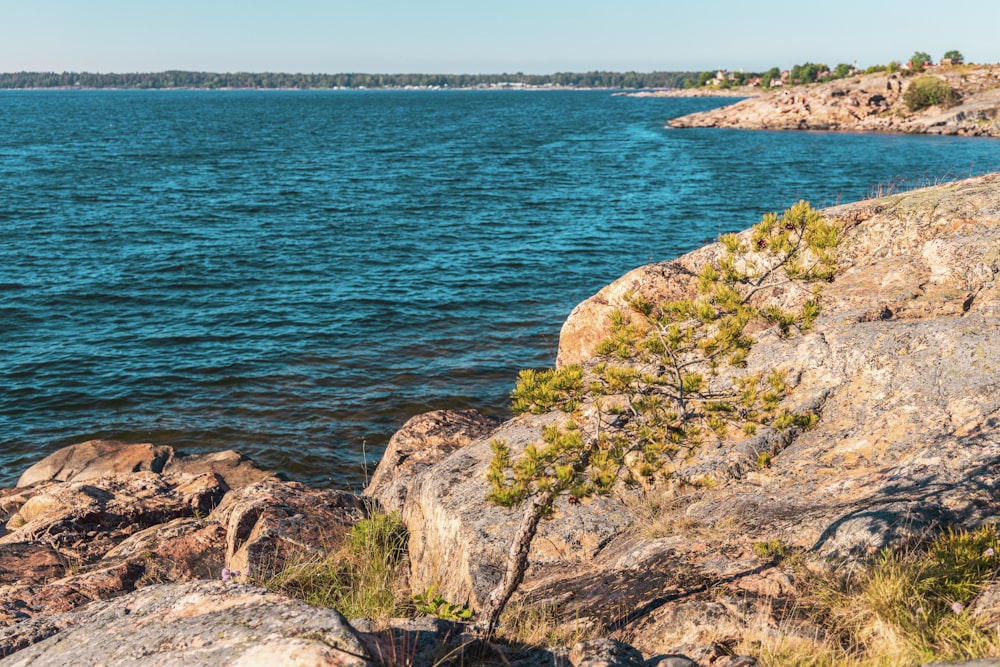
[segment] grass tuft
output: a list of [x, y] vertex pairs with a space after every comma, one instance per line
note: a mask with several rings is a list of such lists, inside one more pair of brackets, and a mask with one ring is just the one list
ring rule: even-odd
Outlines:
[[973, 530], [947, 530], [921, 548], [882, 552], [863, 569], [844, 574], [832, 575], [803, 574], [800, 584], [806, 603], [801, 609], [816, 632], [811, 636], [798, 630], [756, 632], [750, 627], [737, 650], [756, 656], [761, 666], [806, 665], [840, 667], [899, 666], [972, 659], [1000, 655], [1000, 637], [995, 628], [984, 627], [971, 611], [976, 597], [1000, 571], [1000, 538], [994, 525]]
[[402, 570], [406, 553], [406, 530], [397, 513], [374, 513], [354, 524], [343, 545], [338, 551], [320, 555], [304, 555], [290, 560], [283, 569], [264, 584], [267, 588], [278, 591], [316, 606], [334, 607], [347, 618], [385, 619], [404, 614], [407, 596], [400, 583], [405, 580]]

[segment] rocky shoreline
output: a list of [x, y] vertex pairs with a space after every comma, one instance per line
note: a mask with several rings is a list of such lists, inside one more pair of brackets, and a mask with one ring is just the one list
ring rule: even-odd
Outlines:
[[[308, 605], [255, 586], [302, 555], [334, 553], [354, 524], [376, 509], [398, 511], [407, 530], [408, 590], [435, 590], [452, 603], [478, 608], [497, 581], [519, 515], [484, 501], [492, 438], [502, 438], [517, 452], [536, 440], [560, 414], [525, 415], [502, 423], [472, 411], [430, 413], [413, 418], [396, 434], [364, 495], [310, 488], [261, 469], [236, 452], [188, 456], [163, 446], [92, 441], [61, 450], [26, 470], [16, 487], [0, 491], [0, 665], [131, 664], [280, 665], [472, 664], [561, 665], [730, 666], [759, 664], [769, 642], [826, 632], [796, 611], [807, 595], [804, 573], [858, 567], [882, 549], [911, 545], [942, 529], [968, 529], [1000, 522], [1000, 173], [824, 210], [841, 231], [840, 271], [822, 290], [822, 311], [812, 331], [786, 338], [762, 328], [746, 364], [750, 371], [778, 366], [788, 372], [788, 405], [817, 412], [817, 426], [779, 439], [748, 438], [698, 450], [677, 464], [668, 483], [621, 487], [612, 494], [579, 502], [560, 501], [533, 544], [527, 576], [515, 602], [525, 616], [540, 611], [571, 645], [484, 645], [461, 623], [428, 617], [371, 623]], [[670, 262], [647, 265], [630, 272], [575, 308], [561, 332], [558, 364], [588, 363], [608, 329], [608, 314], [633, 294], [656, 300], [688, 293], [701, 267], [722, 253], [717, 243]], [[1000, 629], [1000, 582], [993, 581], [961, 612]], [[776, 297], [789, 304], [803, 297], [791, 291]]]
[[[676, 128], [705, 127], [780, 130], [819, 130], [865, 132], [885, 132], [1000, 137], [1000, 65], [970, 66], [935, 66], [919, 76], [884, 72], [804, 86], [785, 87], [717, 109], [692, 114], [672, 119], [667, 127]], [[903, 103], [907, 88], [920, 76], [931, 76], [943, 81], [957, 93], [958, 103], [951, 107], [932, 106], [924, 110], [912, 111]]]

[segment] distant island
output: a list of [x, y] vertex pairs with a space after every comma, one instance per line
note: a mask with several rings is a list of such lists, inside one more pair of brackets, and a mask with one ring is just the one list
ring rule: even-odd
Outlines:
[[417, 73], [395, 74], [355, 73], [321, 74], [250, 72], [220, 73], [170, 70], [154, 73], [27, 72], [0, 73], [0, 89], [321, 89], [508, 89], [531, 88], [618, 89], [676, 89], [697, 73], [676, 71], [632, 72], [593, 71], [580, 73], [563, 72], [543, 75], [518, 73], [484, 74], [435, 74]]

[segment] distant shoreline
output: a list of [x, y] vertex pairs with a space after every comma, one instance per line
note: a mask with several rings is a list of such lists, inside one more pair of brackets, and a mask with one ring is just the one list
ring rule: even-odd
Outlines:
[[[556, 91], [585, 92], [589, 91], [611, 93], [616, 97], [645, 97], [641, 95], [623, 95], [618, 93], [622, 88], [587, 88], [568, 86], [561, 87], [555, 86], [520, 88], [492, 88], [472, 86], [467, 88], [295, 88], [200, 88], [179, 86], [170, 88], [117, 88], [113, 87], [85, 88], [78, 86], [54, 86], [45, 88], [0, 88], [0, 93], [11, 92], [43, 92], [48, 91], [71, 92], [90, 92], [102, 90], [124, 92], [147, 93], [181, 91], [187, 91], [204, 93], [259, 92], [271, 92], [275, 93], [286, 92], [313, 93], [318, 92], [341, 93], [364, 92], [433, 92], [437, 93], [458, 92], [539, 92]], [[667, 97], [655, 95], [651, 97]]]
[[421, 90], [456, 89], [551, 89], [646, 90], [678, 88], [695, 73], [678, 71], [634, 72], [595, 71], [581, 72], [559, 72], [548, 74], [502, 73], [468, 74], [420, 73], [351, 73], [223, 72], [168, 70], [157, 72], [96, 73], [86, 72], [0, 72], [0, 89], [318, 89], [322, 90], [347, 89], [417, 89]]
[[[355, 87], [333, 88], [309, 88], [287, 87], [281, 88], [261, 87], [257, 88], [241, 87], [223, 87], [213, 88], [191, 87], [163, 87], [157, 88], [109, 87], [52, 86], [47, 87], [0, 88], [0, 93], [9, 92], [53, 91], [68, 92], [116, 91], [123, 92], [169, 92], [173, 91], [212, 92], [390, 92], [541, 92], [557, 91], [584, 92], [588, 91], [612, 93], [613, 96], [637, 97], [671, 97], [671, 95], [656, 94], [646, 95], [641, 91], [630, 92], [626, 89], [609, 87], [540, 86], [506, 87], [471, 86], [467, 87]], [[676, 97], [687, 97], [685, 94]]]

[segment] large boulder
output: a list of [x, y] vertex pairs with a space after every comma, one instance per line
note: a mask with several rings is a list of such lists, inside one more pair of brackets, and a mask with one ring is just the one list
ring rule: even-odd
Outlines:
[[[417, 592], [433, 587], [447, 600], [479, 607], [499, 580], [513, 532], [520, 519], [520, 512], [487, 503], [486, 472], [492, 458], [491, 442], [494, 437], [504, 439], [515, 453], [541, 438], [542, 428], [563, 419], [558, 414], [536, 417], [526, 416], [508, 422], [486, 437], [457, 450], [440, 462], [414, 475], [401, 514], [410, 534], [411, 586]], [[562, 499], [557, 505], [560, 520], [543, 522], [531, 556], [530, 580], [551, 572], [576, 569], [591, 563], [613, 538], [624, 530], [632, 520], [627, 508], [619, 497], [600, 497], [574, 505]]]
[[360, 497], [351, 493], [328, 489], [312, 489], [300, 483], [267, 480], [227, 494], [222, 503], [206, 519], [225, 528], [225, 562], [228, 569], [253, 573], [260, 581], [281, 570], [289, 559], [304, 559], [320, 557], [339, 548], [352, 525], [368, 514], [368, 507]]
[[230, 666], [341, 667], [374, 665], [364, 641], [338, 612], [328, 608], [316, 608], [258, 588], [220, 582], [189, 582], [148, 587], [117, 599], [93, 603], [78, 611], [26, 622], [0, 630], [0, 656], [8, 656], [3, 662], [4, 666], [30, 665], [35, 666], [152, 664], [191, 667]]
[[19, 478], [17, 486], [22, 487], [45, 481], [83, 481], [118, 473], [148, 471], [159, 473], [173, 454], [172, 448], [144, 443], [129, 444], [116, 441], [93, 440], [62, 448], [28, 468]]
[[391, 437], [385, 452], [364, 492], [365, 496], [375, 499], [384, 511], [390, 512], [401, 509], [416, 476], [430, 466], [440, 461], [453, 452], [488, 434], [502, 423], [500, 419], [483, 415], [474, 410], [452, 411], [440, 410], [421, 414], [411, 418]]

